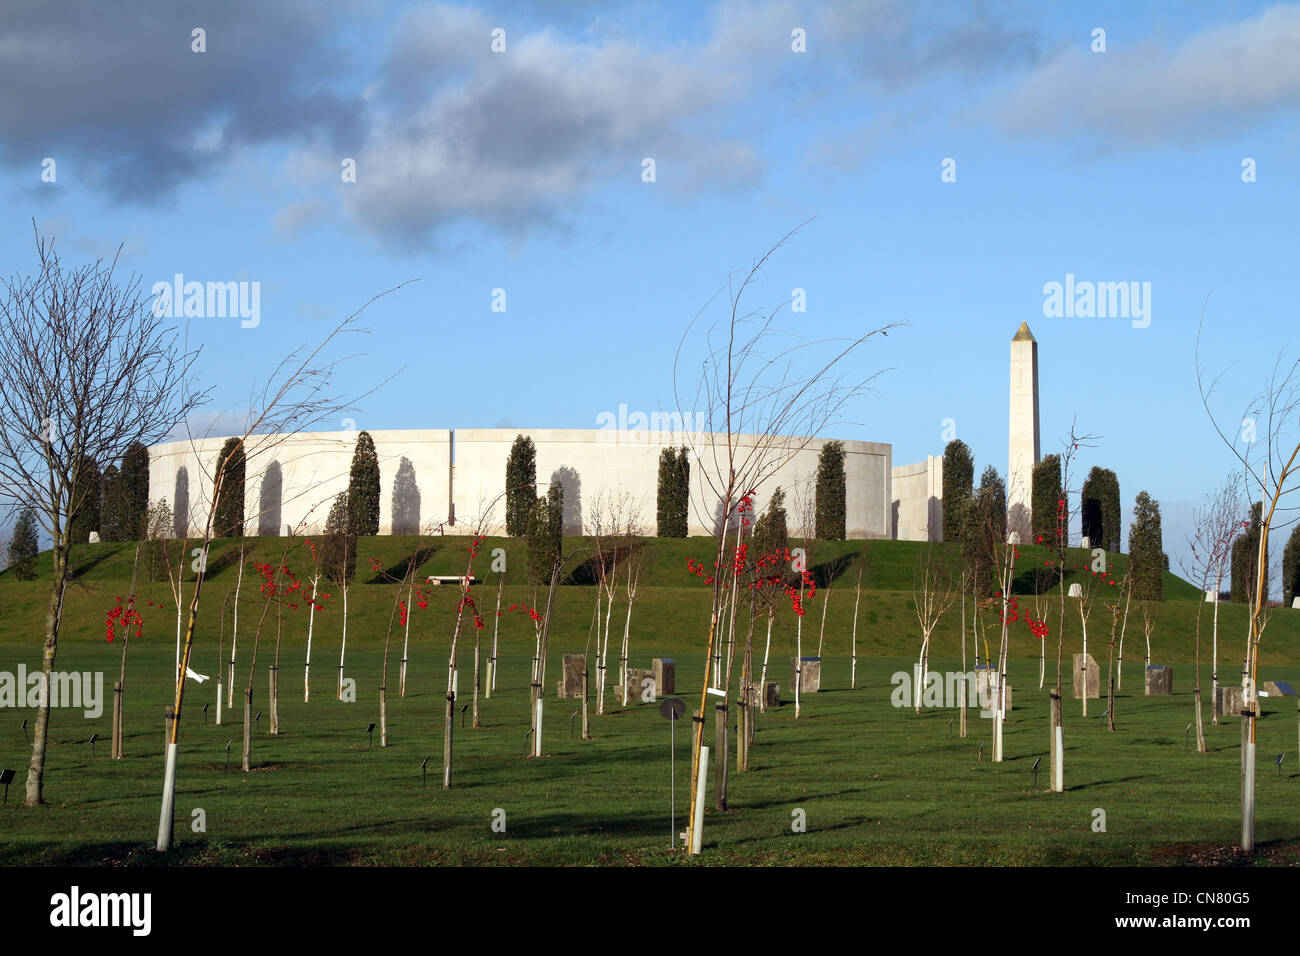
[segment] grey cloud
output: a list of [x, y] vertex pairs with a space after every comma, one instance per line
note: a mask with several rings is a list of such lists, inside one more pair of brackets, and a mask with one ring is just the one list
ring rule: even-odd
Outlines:
[[[73, 0], [57, 4], [12, 5], [6, 9], [5, 42], [0, 45], [0, 87], [12, 92], [0, 99], [0, 162], [35, 165], [47, 154], [59, 161], [61, 181], [81, 169], [93, 185], [114, 200], [151, 202], [227, 160], [230, 148], [282, 139], [345, 141], [359, 138], [352, 100], [331, 90], [344, 59], [329, 39], [340, 14], [356, 5], [334, 5], [331, 16], [305, 0], [279, 0], [274, 4], [237, 0], [196, 8], [166, 0], [106, 4], [92, 0]], [[191, 52], [191, 30], [205, 28], [207, 53]], [[221, 143], [219, 149], [204, 149], [205, 138]]]
[[1026, 77], [1004, 100], [989, 106], [989, 112], [1009, 136], [1031, 139], [1050, 139], [1064, 135], [1088, 137], [1101, 148], [1117, 149], [1206, 140], [1246, 128], [1268, 116], [1300, 110], [1300, 5], [1275, 6], [1247, 20], [1210, 27], [1168, 50], [1149, 44], [1125, 48], [1112, 34], [1107, 53], [1091, 53], [1085, 36]]

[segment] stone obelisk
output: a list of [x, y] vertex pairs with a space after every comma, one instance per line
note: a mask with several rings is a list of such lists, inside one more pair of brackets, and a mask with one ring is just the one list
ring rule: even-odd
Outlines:
[[1028, 542], [1030, 538], [1030, 521], [1032, 494], [1032, 471], [1040, 456], [1037, 343], [1026, 322], [1022, 322], [1011, 342], [1010, 361], [1009, 458], [1007, 478], [1008, 532], [1018, 532], [1021, 541]]

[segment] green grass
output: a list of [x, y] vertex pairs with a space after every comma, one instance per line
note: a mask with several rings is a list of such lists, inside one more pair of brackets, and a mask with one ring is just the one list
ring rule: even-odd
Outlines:
[[[520, 615], [505, 616], [499, 694], [482, 703], [483, 729], [457, 728], [452, 790], [441, 790], [442, 702], [455, 588], [438, 588], [429, 610], [413, 612], [409, 697], [389, 696], [391, 747], [367, 749], [365, 725], [378, 719], [377, 685], [393, 586], [359, 583], [350, 596], [348, 675], [356, 680], [357, 703], [334, 700], [340, 609], [333, 605], [316, 617], [312, 703], [301, 701], [305, 617], [289, 614], [281, 654], [282, 735], [255, 734], [252, 773], [239, 772], [239, 722], [215, 728], [215, 682], [188, 685], [177, 799], [177, 851], [166, 859], [189, 863], [378, 863], [1121, 864], [1231, 862], [1239, 831], [1239, 723], [1207, 726], [1209, 754], [1184, 753], [1184, 728], [1191, 719], [1192, 628], [1199, 601], [1170, 599], [1159, 606], [1153, 659], [1176, 665], [1174, 697], [1141, 697], [1141, 619], [1130, 617], [1118, 733], [1106, 732], [1103, 701], [1092, 701], [1088, 720], [1066, 692], [1066, 794], [1048, 794], [1045, 758], [1035, 792], [1030, 766], [1047, 748], [1046, 695], [1037, 689], [1038, 646], [1024, 627], [1014, 629], [1011, 674], [1016, 704], [1006, 730], [1006, 763], [990, 763], [991, 726], [972, 709], [970, 738], [958, 739], [952, 710], [895, 709], [890, 675], [910, 671], [919, 642], [908, 589], [919, 545], [873, 542], [858, 631], [859, 688], [848, 690], [854, 571], [842, 574], [830, 592], [821, 694], [805, 697], [799, 721], [790, 702], [761, 717], [749, 774], [731, 774], [730, 811], [706, 814], [705, 855], [694, 862], [668, 850], [668, 723], [648, 704], [591, 717], [595, 740], [569, 739], [574, 702], [553, 698], [560, 654], [583, 651], [595, 598], [591, 587], [565, 586], [558, 597], [549, 661], [543, 760], [524, 758], [531, 627]], [[153, 863], [163, 749], [161, 710], [169, 702], [175, 611], [145, 607], [145, 635], [129, 647], [126, 760], [106, 759], [112, 699], [97, 720], [59, 709], [52, 716], [44, 808], [22, 808], [22, 782], [30, 753], [18, 725], [34, 711], [0, 709], [0, 765], [20, 771], [0, 817], [0, 863]], [[634, 666], [663, 655], [677, 659], [679, 696], [698, 707], [709, 592], [685, 573], [686, 556], [706, 557], [707, 541], [653, 542], [656, 555], [632, 620]], [[1258, 862], [1289, 863], [1300, 857], [1300, 824], [1293, 817], [1297, 732], [1294, 700], [1266, 700], [1259, 728]], [[121, 648], [103, 641], [103, 614], [130, 579], [130, 549], [111, 545], [76, 557], [83, 586], [70, 592], [56, 669], [103, 671], [110, 696]], [[37, 666], [48, 580], [22, 584], [0, 575], [7, 616], [0, 637], [0, 670]], [[1265, 634], [1262, 678], [1298, 681], [1300, 612], [1280, 609]], [[216, 607], [235, 577], [232, 566], [217, 566], [206, 594], [193, 668], [217, 674]], [[1236, 683], [1245, 624], [1243, 608], [1224, 604], [1220, 614], [1220, 674]], [[932, 669], [956, 669], [960, 662], [959, 612], [952, 613], [937, 634]], [[794, 643], [788, 610], [774, 635], [770, 678], [787, 687]], [[359, 580], [367, 581], [370, 555], [391, 566], [411, 543], [379, 538], [362, 543]], [[677, 830], [682, 828], [689, 768], [687, 724], [677, 738]], [[456, 573], [466, 541], [451, 537], [425, 567], [426, 573]], [[253, 705], [264, 712], [274, 629], [262, 635]], [[238, 682], [247, 681], [256, 586], [241, 615]], [[1106, 613], [1099, 607], [1090, 626], [1090, 648], [1105, 671]], [[821, 594], [804, 621], [804, 653], [816, 653]], [[469, 701], [472, 644], [461, 653], [461, 703]], [[814, 560], [857, 552], [861, 543], [820, 546]], [[1071, 607], [1065, 653], [1078, 650], [1078, 613]], [[190, 831], [192, 809], [206, 811], [207, 833]], [[524, 585], [507, 586], [506, 604], [528, 598]], [[1094, 808], [1106, 811], [1106, 833], [1091, 830]], [[490, 829], [495, 808], [506, 811], [506, 833]], [[806, 813], [807, 833], [790, 830], [795, 809]], [[395, 640], [388, 686], [395, 688], [400, 645]], [[93, 761], [87, 741], [93, 732], [104, 738]], [[429, 787], [422, 788], [419, 765], [429, 756]], [[170, 600], [165, 583], [155, 583], [152, 598]], [[1280, 778], [1271, 758], [1289, 753]], [[615, 632], [621, 634], [624, 605], [614, 611]], [[265, 540], [258, 559], [279, 555]], [[1209, 661], [1208, 617], [1201, 652]]]

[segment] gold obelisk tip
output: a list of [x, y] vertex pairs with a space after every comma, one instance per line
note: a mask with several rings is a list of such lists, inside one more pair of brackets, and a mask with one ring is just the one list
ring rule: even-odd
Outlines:
[[1013, 342], [1018, 341], [1025, 341], [1034, 342], [1036, 341], [1026, 322], [1022, 322], [1012, 340]]

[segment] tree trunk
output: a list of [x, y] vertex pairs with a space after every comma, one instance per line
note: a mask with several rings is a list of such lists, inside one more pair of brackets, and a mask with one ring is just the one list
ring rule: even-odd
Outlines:
[[768, 616], [766, 642], [762, 668], [760, 677], [758, 699], [760, 712], [765, 714], [767, 697], [766, 690], [766, 676], [770, 652], [772, 630], [775, 614], [770, 610]]
[[386, 686], [381, 684], [379, 690], [379, 704], [381, 743], [381, 748], [388, 747], [386, 716]]
[[278, 717], [278, 666], [272, 665], [269, 669], [269, 722], [271, 735], [278, 736], [280, 732]]
[[347, 606], [348, 589], [345, 582], [342, 589], [343, 600], [342, 644], [341, 646], [340, 661], [338, 666], [337, 699], [341, 701], [343, 698], [343, 686], [344, 658], [346, 650]]
[[742, 659], [742, 677], [739, 697], [738, 724], [737, 772], [748, 772], [748, 757], [752, 732], [754, 702], [755, 698], [753, 675], [753, 638], [757, 614], [757, 605], [751, 592], [751, 611], [744, 652]]
[[42, 670], [45, 692], [41, 697], [38, 706], [32, 744], [32, 753], [26, 785], [25, 806], [37, 806], [43, 803], [43, 781], [50, 710], [50, 695], [53, 667], [57, 651], [57, 643], [67, 579], [67, 557], [66, 546], [56, 544], [54, 559], [55, 578], [48, 603], [45, 626], [45, 639], [42, 655]]
[[1212, 652], [1212, 699], [1211, 703], [1212, 719], [1212, 725], [1217, 726], [1222, 715], [1220, 704], [1220, 697], [1218, 693], [1219, 683], [1217, 669], [1217, 629], [1219, 605], [1218, 601], [1220, 581], [1216, 586], [1215, 605], [1213, 619]]
[[607, 680], [607, 659], [610, 625], [614, 600], [612, 595], [607, 594], [607, 605], [603, 641], [598, 630], [597, 639], [600, 650], [598, 657], [597, 715], [605, 714], [605, 691]]
[[490, 699], [496, 686], [498, 639], [501, 601], [504, 584], [504, 573], [501, 573], [498, 590], [492, 643], [489, 658], [487, 664], [487, 669], [485, 691], [485, 698]]
[[582, 679], [582, 739], [587, 740], [591, 739], [590, 731], [589, 712], [589, 692], [588, 669], [586, 663], [586, 657], [584, 656]]
[[[1195, 642], [1196, 654], [1195, 669], [1194, 702], [1195, 721], [1199, 753], [1206, 753], [1207, 749], [1205, 744], [1200, 677], [1200, 630], [1201, 612], [1204, 604], [1203, 599], [1198, 605], [1195, 630]], [[1202, 587], [1202, 594], [1206, 590]]]
[[[851, 689], [856, 689], [856, 632], [858, 619], [861, 589], [861, 574], [860, 572], [855, 592], [855, 600], [852, 630], [851, 661]], [[964, 597], [963, 599], [963, 623], [964, 621]]]
[[311, 601], [309, 609], [309, 623], [307, 639], [306, 656], [304, 671], [304, 703], [308, 703], [310, 699], [310, 684], [309, 679], [311, 648], [314, 624], [315, 605], [318, 589], [318, 579], [313, 579]]
[[1064, 748], [1061, 698], [1059, 690], [1053, 690], [1050, 695], [1049, 709], [1051, 730], [1050, 747], [1050, 754], [1052, 765], [1052, 791], [1059, 793], [1064, 792]]
[[251, 769], [251, 735], [252, 713], [252, 698], [253, 694], [251, 684], [246, 690], [244, 696], [244, 711], [242, 757], [242, 770], [248, 773]]
[[[1108, 732], [1115, 732], [1115, 722], [1115, 683], [1113, 669], [1114, 646], [1112, 642], [1108, 656]], [[1084, 689], [1086, 694], [1086, 685]]]
[[[627, 669], [630, 646], [630, 621], [634, 599], [629, 596], [620, 659], [620, 665], [623, 706], [628, 706], [627, 687]], [[655, 692], [658, 694], [658, 687]]]
[[966, 738], [968, 731], [968, 711], [969, 703], [967, 699], [968, 683], [966, 679], [967, 669], [967, 655], [965, 621], [965, 594], [963, 590], [962, 599], [962, 640], [961, 644], [962, 658], [962, 676], [958, 683], [959, 709], [959, 738]]
[[[799, 719], [801, 710], [802, 656], [802, 645], [801, 636], [802, 615], [797, 615], [796, 628], [796, 665], [794, 682], [795, 700], [795, 718]], [[803, 580], [801, 576], [800, 593], [800, 602], [802, 603], [804, 589]]]
[[[408, 585], [408, 595], [406, 619], [404, 627], [404, 644], [399, 669], [399, 697], [406, 698], [406, 681], [409, 640], [410, 618], [413, 614], [414, 606], [412, 602], [414, 577]], [[478, 682], [477, 653], [477, 641], [476, 643], [476, 657], [475, 680], [476, 685], [475, 702], [475, 727], [479, 726], [477, 718], [477, 686]]]
[[453, 752], [454, 702], [455, 694], [449, 690], [446, 695], [444, 717], [445, 721], [444, 732], [444, 762], [443, 789], [450, 789]]
[[480, 673], [480, 637], [481, 631], [476, 628], [474, 656], [472, 708], [472, 727], [476, 729], [481, 728], [479, 711]]
[[227, 694], [227, 708], [233, 711], [233, 698], [235, 682], [235, 671], [239, 598], [245, 561], [243, 549], [241, 547], [240, 562], [232, 607], [232, 643], [229, 664]]
[[727, 807], [727, 782], [729, 731], [728, 720], [728, 707], [726, 703], [717, 703], [715, 707], [715, 737], [716, 751], [714, 808], [718, 811], [725, 811]]
[[1083, 605], [1084, 599], [1080, 597], [1080, 610], [1082, 633], [1082, 650], [1084, 673], [1083, 681], [1082, 706], [1082, 715], [1085, 719], [1088, 714], [1087, 673], [1087, 621], [1083, 611]]
[[112, 727], [111, 759], [124, 759], [122, 733], [122, 703], [123, 685], [120, 680], [114, 683], [114, 699]]
[[818, 658], [822, 657], [824, 642], [824, 630], [828, 606], [829, 590], [829, 583], [823, 596], [823, 613], [820, 624], [819, 633]]

